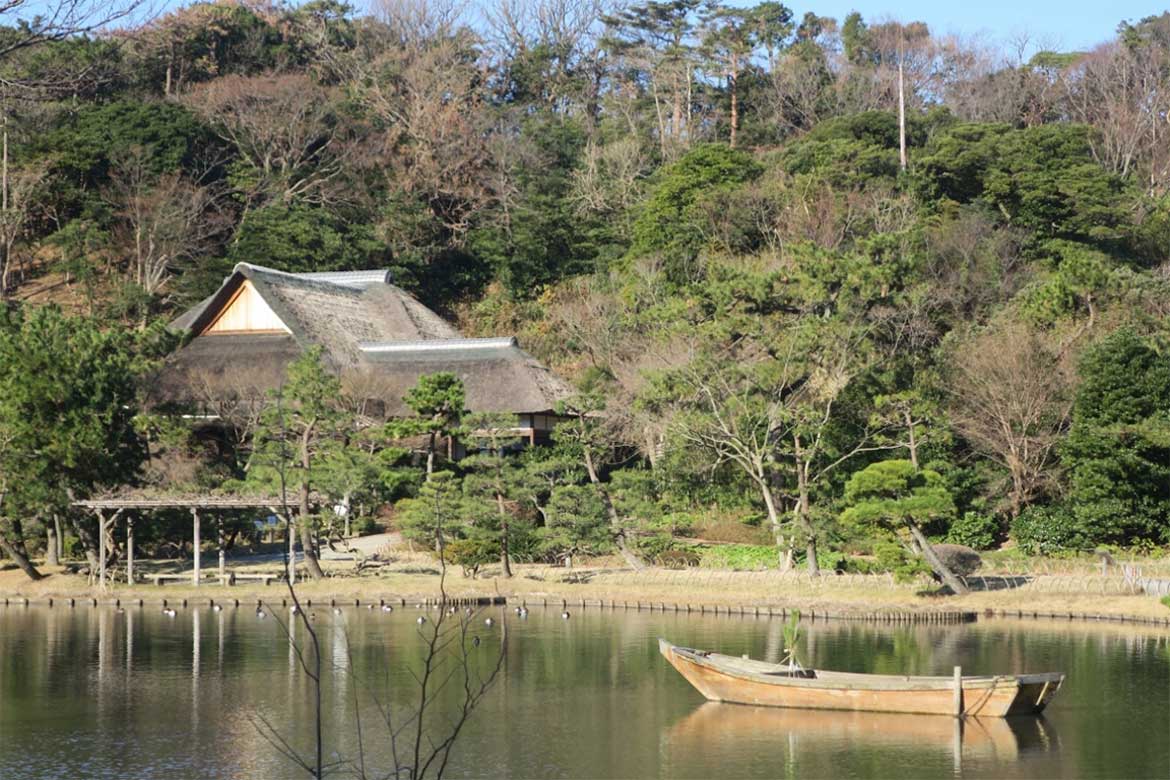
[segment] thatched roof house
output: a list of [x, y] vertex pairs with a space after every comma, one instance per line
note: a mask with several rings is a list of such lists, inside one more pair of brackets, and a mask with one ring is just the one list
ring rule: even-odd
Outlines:
[[309, 347], [320, 345], [327, 364], [341, 375], [351, 394], [367, 398], [375, 414], [391, 417], [409, 414], [401, 399], [423, 374], [449, 370], [464, 381], [468, 410], [518, 414], [520, 427], [544, 432], [553, 422], [547, 418], [572, 389], [518, 346], [514, 338], [464, 338], [449, 324], [391, 281], [386, 271], [293, 274], [241, 262], [216, 293], [175, 320], [174, 328], [190, 331], [193, 337], [168, 360], [156, 383], [157, 400], [207, 406], [219, 401], [261, 396], [282, 383], [287, 365]]

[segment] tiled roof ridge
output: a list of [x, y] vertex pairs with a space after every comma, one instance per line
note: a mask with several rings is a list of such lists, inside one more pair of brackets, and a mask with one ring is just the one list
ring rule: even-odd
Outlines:
[[500, 349], [519, 348], [519, 343], [513, 335], [504, 337], [464, 337], [427, 339], [362, 341], [357, 344], [361, 352], [380, 353], [403, 353], [454, 350]]

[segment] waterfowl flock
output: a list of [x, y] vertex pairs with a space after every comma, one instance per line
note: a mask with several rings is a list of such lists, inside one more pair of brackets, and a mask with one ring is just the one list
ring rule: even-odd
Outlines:
[[[445, 608], [440, 604], [431, 605], [419, 603], [415, 606], [419, 609], [429, 609], [444, 610], [447, 615], [459, 615], [459, 607], [450, 604]], [[378, 610], [388, 614], [394, 612], [394, 606], [385, 603], [379, 604], [370, 603], [365, 605], [368, 611]], [[520, 620], [526, 620], [529, 615], [529, 609], [523, 605], [513, 607], [513, 614]], [[269, 613], [258, 603], [255, 610], [255, 615], [258, 620], [265, 620]], [[169, 618], [175, 618], [178, 612], [173, 608], [164, 605], [160, 613]], [[485, 627], [492, 628], [498, 621], [489, 615], [482, 620]], [[304, 612], [294, 603], [288, 607], [290, 615], [295, 616]], [[213, 612], [222, 613], [224, 608], [222, 604], [212, 602], [209, 607]], [[331, 610], [334, 616], [342, 616], [345, 612], [340, 606], [333, 606]], [[466, 605], [463, 609], [463, 615], [469, 617], [475, 614], [476, 610]], [[429, 621], [425, 615], [418, 615], [415, 621], [420, 627]], [[571, 613], [566, 609], [559, 614], [563, 621], [571, 619]], [[317, 615], [313, 612], [308, 612], [308, 620], [314, 620]], [[116, 605], [117, 613], [126, 612], [121, 605]], [[480, 644], [477, 637], [474, 644]]]

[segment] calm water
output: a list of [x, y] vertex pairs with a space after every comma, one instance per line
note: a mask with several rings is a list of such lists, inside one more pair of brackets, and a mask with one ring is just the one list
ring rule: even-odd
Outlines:
[[[1170, 777], [1170, 653], [1164, 632], [1061, 624], [988, 622], [956, 627], [889, 627], [820, 621], [804, 627], [800, 657], [817, 666], [861, 671], [948, 674], [956, 663], [969, 673], [1063, 670], [1071, 676], [1042, 720], [969, 722], [959, 735], [949, 718], [771, 710], [707, 703], [657, 654], [657, 636], [694, 646], [779, 661], [782, 645], [780, 620], [577, 610], [568, 622], [555, 610], [534, 610], [526, 622], [497, 609], [509, 627], [505, 669], [458, 743], [448, 777], [898, 777]], [[0, 777], [273, 778], [301, 776], [257, 732], [257, 718], [267, 718], [296, 744], [307, 747], [308, 685], [290, 653], [288, 639], [273, 619], [258, 620], [250, 608], [215, 613], [204, 607], [166, 618], [156, 608], [128, 609], [0, 608]], [[328, 747], [348, 756], [355, 752], [353, 683], [400, 708], [415, 689], [408, 672], [421, 656], [415, 609], [380, 612], [315, 610], [327, 666], [323, 696]], [[499, 650], [500, 624], [490, 629], [475, 621], [483, 660]], [[384, 744], [369, 701], [364, 722], [369, 744]], [[371, 764], [386, 766], [385, 750], [376, 746]]]

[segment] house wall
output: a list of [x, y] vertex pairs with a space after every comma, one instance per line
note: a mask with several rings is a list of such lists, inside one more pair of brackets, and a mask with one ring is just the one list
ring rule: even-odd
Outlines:
[[250, 280], [245, 280], [236, 293], [220, 313], [204, 331], [202, 335], [210, 335], [228, 333], [260, 332], [267, 333], [279, 332], [288, 333], [289, 329], [257, 291]]

